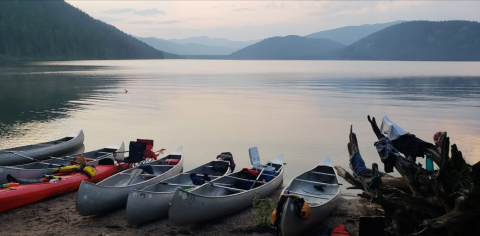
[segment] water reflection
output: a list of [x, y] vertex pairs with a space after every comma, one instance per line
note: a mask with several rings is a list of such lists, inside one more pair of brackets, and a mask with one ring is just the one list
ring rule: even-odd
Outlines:
[[0, 97], [0, 109], [2, 113], [0, 121], [0, 136], [5, 136], [10, 134], [14, 129], [14, 127], [20, 127], [24, 124], [31, 122], [52, 122], [57, 119], [67, 118], [71, 110], [83, 110], [82, 104], [77, 102], [94, 97], [98, 100], [107, 95], [106, 89], [117, 87], [118, 79], [106, 76], [85, 76], [85, 73], [91, 73], [92, 71], [109, 69], [107, 67], [89, 66], [66, 66], [60, 65], [50, 66], [27, 63], [28, 64], [13, 64], [0, 68], [0, 76], [1, 74], [0, 86], [2, 90]]

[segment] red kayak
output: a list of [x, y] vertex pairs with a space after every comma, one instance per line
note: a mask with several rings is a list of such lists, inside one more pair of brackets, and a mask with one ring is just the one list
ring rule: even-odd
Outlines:
[[63, 179], [51, 184], [48, 179], [42, 179], [47, 182], [31, 184], [21, 184], [17, 187], [0, 188], [0, 212], [3, 212], [47, 198], [63, 194], [69, 192], [77, 190], [83, 180], [93, 183], [96, 183], [129, 167], [127, 163], [123, 163], [121, 168], [118, 164], [112, 165], [94, 165], [97, 171], [95, 176], [93, 178], [89, 178], [86, 174], [77, 172], [76, 173], [60, 174], [56, 174]]

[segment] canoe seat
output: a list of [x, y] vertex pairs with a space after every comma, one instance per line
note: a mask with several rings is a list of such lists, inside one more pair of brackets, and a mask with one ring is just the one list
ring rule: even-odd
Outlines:
[[300, 181], [309, 183], [318, 184], [322, 184], [331, 185], [335, 185], [337, 184], [333, 184], [321, 182], [308, 180], [300, 179], [295, 179], [293, 180]]

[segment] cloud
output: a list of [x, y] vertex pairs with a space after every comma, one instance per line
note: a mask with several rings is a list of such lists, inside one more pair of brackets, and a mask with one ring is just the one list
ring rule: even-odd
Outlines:
[[171, 20], [169, 21], [132, 21], [128, 23], [132, 24], [149, 25], [166, 24], [175, 24], [181, 22], [178, 20]]
[[158, 22], [158, 24], [175, 24], [181, 22], [178, 20], [169, 20], [171, 21], [166, 21]]
[[235, 8], [237, 9], [233, 9], [233, 11], [255, 11], [255, 9], [251, 8]]
[[133, 24], [144, 24], [149, 25], [156, 24], [156, 22], [154, 21], [132, 21], [128, 23]]
[[267, 9], [283, 9], [285, 5], [283, 3], [281, 4], [277, 4], [274, 2], [272, 2], [265, 5], [266, 10]]
[[103, 12], [103, 13], [112, 14], [119, 14], [133, 12], [136, 10], [129, 8], [125, 8], [123, 9], [110, 9]]
[[133, 12], [134, 14], [139, 15], [145, 16], [148, 15], [165, 14], [166, 14], [166, 12], [161, 10], [157, 10], [156, 8], [151, 8], [153, 9], [142, 10]]

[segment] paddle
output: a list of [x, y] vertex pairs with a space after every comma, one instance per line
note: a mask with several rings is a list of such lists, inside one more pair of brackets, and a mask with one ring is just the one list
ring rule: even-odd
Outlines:
[[143, 171], [143, 169], [135, 169], [131, 172], [130, 177], [130, 179], [128, 183], [127, 182], [127, 187], [131, 182], [132, 180], [140, 175]]
[[37, 162], [41, 161], [21, 154], [19, 154], [13, 151], [8, 151], [8, 153], [20, 156], [34, 161]]
[[258, 180], [262, 174], [265, 168], [262, 168], [261, 172], [259, 173], [256, 179], [249, 189], [250, 190], [251, 190]]

